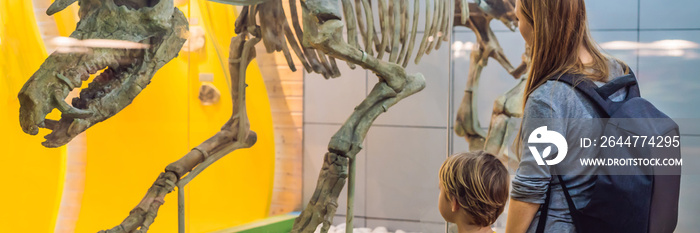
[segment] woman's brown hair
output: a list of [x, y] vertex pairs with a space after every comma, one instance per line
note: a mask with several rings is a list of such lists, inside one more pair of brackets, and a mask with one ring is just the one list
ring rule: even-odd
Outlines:
[[[523, 23], [528, 23], [533, 27], [531, 50], [531, 64], [525, 91], [525, 99], [538, 87], [552, 77], [566, 73], [577, 74], [585, 74], [596, 81], [605, 81], [609, 74], [606, 55], [600, 52], [591, 36], [588, 27], [584, 0], [520, 0], [520, 9], [525, 18]], [[592, 63], [584, 65], [580, 59], [579, 49], [582, 46], [590, 54], [593, 59]]]
[[494, 223], [498, 217], [503, 211], [509, 196], [509, 175], [507, 170], [500, 160], [491, 154], [484, 151], [478, 151], [474, 152], [461, 153], [450, 156], [442, 165], [439, 172], [440, 184], [447, 194], [448, 201], [454, 198], [461, 208], [465, 210], [471, 217], [474, 225], [483, 226], [488, 226]]
[[[523, 98], [523, 110], [528, 98], [532, 92], [552, 77], [560, 76], [566, 73], [571, 74], [582, 74], [591, 80], [605, 82], [609, 75], [608, 59], [598, 48], [595, 42], [592, 38], [588, 27], [586, 9], [584, 0], [520, 0], [520, 12], [523, 17], [519, 22], [529, 24], [533, 28], [531, 42], [529, 46], [531, 57], [531, 62]], [[579, 59], [581, 47], [590, 54], [593, 62], [585, 64]], [[519, 132], [516, 143], [516, 152], [521, 150], [521, 132]]]

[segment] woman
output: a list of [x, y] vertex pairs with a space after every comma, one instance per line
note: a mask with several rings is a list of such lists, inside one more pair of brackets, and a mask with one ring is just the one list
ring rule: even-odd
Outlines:
[[[545, 232], [575, 232], [574, 227], [563, 192], [558, 180], [552, 176], [549, 166], [539, 166], [531, 151], [522, 148], [522, 139], [527, 140], [529, 130], [536, 127], [535, 119], [552, 118], [547, 130], [558, 132], [565, 136], [567, 132], [581, 132], [587, 125], [566, 123], [563, 119], [582, 118], [600, 118], [593, 102], [566, 83], [548, 79], [565, 74], [578, 74], [584, 76], [600, 86], [612, 79], [627, 73], [627, 66], [616, 59], [603, 55], [591, 37], [587, 25], [586, 12], [584, 0], [517, 0], [516, 9], [520, 32], [531, 49], [532, 60], [524, 98], [524, 111], [521, 135], [516, 144], [521, 153], [521, 162], [512, 183], [506, 230], [509, 233], [535, 232], [538, 224], [540, 206], [544, 203], [547, 190], [551, 186], [551, 195], [545, 227]], [[574, 176], [578, 171], [573, 170], [564, 174], [563, 179], [577, 207], [585, 206], [590, 199], [594, 180], [592, 176]], [[570, 148], [563, 163], [574, 163], [578, 153], [585, 153], [580, 148]], [[623, 100], [627, 92], [623, 89], [608, 97], [615, 101]], [[557, 152], [553, 148], [549, 155], [553, 155]]]

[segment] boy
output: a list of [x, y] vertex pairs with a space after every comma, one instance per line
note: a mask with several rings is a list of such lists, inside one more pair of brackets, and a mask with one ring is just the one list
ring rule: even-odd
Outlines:
[[494, 156], [484, 151], [461, 153], [450, 156], [442, 165], [439, 172], [440, 191], [439, 202], [439, 210], [445, 221], [457, 224], [459, 233], [493, 233], [491, 226], [502, 212], [509, 197], [509, 174], [504, 165]]

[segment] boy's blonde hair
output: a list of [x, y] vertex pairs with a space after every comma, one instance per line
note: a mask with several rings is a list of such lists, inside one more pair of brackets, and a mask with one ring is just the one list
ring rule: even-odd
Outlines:
[[509, 195], [509, 175], [507, 170], [503, 164], [494, 156], [484, 151], [478, 151], [474, 152], [461, 153], [450, 156], [442, 165], [439, 172], [440, 184], [447, 195], [448, 201], [455, 197], [458, 204], [471, 216], [473, 220], [472, 224], [484, 227], [492, 225], [503, 211]]

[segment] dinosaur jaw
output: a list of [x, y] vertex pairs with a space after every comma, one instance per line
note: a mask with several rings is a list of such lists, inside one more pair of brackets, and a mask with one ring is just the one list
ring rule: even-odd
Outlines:
[[[86, 53], [75, 53], [65, 54], [57, 52], [51, 55], [37, 72], [30, 79], [19, 94], [20, 108], [20, 124], [24, 132], [33, 135], [38, 134], [38, 128], [46, 128], [53, 131], [44, 137], [48, 140], [42, 144], [47, 147], [58, 147], [67, 143], [74, 137], [91, 126], [110, 117], [129, 104], [145, 85], [138, 84], [152, 78], [156, 70], [148, 67], [155, 67], [156, 60], [152, 59], [158, 45], [148, 49], [112, 49], [102, 48], [91, 50]], [[71, 91], [82, 86], [94, 74], [98, 74], [86, 87], [80, 91], [80, 96], [73, 99], [71, 104], [66, 103], [65, 99]], [[62, 114], [59, 120], [46, 119], [46, 115], [51, 112], [56, 107]]]

